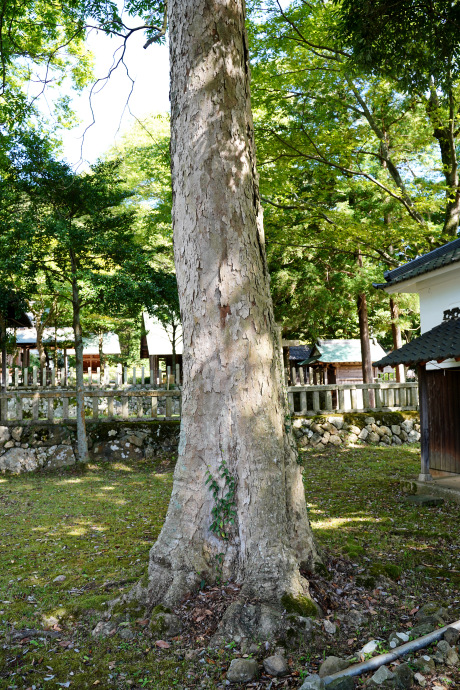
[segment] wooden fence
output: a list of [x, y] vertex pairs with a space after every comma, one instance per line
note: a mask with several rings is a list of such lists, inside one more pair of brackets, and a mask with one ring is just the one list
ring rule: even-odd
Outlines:
[[[288, 388], [288, 398], [291, 414], [295, 416], [309, 416], [329, 413], [386, 411], [391, 410], [418, 410], [418, 389], [415, 383], [384, 383], [371, 384], [341, 384], [292, 386]], [[172, 389], [147, 386], [142, 387], [122, 384], [109, 388], [87, 386], [84, 391], [86, 416], [89, 421], [117, 420], [144, 421], [151, 419], [171, 420], [181, 418], [181, 389], [171, 383]], [[0, 393], [0, 425], [47, 423], [58, 424], [76, 422], [76, 406], [75, 389], [65, 388], [45, 388], [37, 386], [26, 389], [19, 386]]]
[[[84, 374], [84, 381], [86, 386], [95, 386], [100, 387], [148, 385], [153, 386], [165, 384], [167, 385], [176, 383], [180, 386], [180, 366], [176, 365], [175, 376], [168, 365], [167, 371], [161, 374], [162, 379], [155, 378], [153, 371], [148, 371], [144, 366], [130, 368], [119, 365], [115, 367], [105, 366], [103, 373], [100, 368], [93, 370], [89, 368]], [[41, 369], [36, 366], [33, 367], [11, 367], [7, 369], [6, 382], [6, 387], [23, 388], [67, 387], [75, 388], [75, 369], [56, 368], [48, 367]], [[0, 386], [3, 387], [2, 374], [0, 370]]]
[[351, 412], [366, 412], [392, 410], [418, 410], [418, 383], [400, 383], [380, 382], [371, 384], [341, 384], [319, 385], [305, 385], [289, 386], [288, 391], [288, 400], [291, 414], [301, 416], [319, 414]]

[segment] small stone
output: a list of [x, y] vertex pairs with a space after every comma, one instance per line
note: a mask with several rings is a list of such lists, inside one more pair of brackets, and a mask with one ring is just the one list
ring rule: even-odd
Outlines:
[[355, 425], [351, 425], [349, 429], [349, 430], [351, 434], [356, 434], [354, 435], [359, 436], [361, 429]]
[[383, 665], [374, 673], [371, 679], [372, 682], [377, 685], [380, 685], [394, 678], [394, 673], [391, 672], [387, 666]]
[[53, 579], [54, 584], [55, 583], [61, 583], [65, 581], [66, 580], [66, 576], [64, 575], [60, 575]]
[[408, 437], [408, 434], [402, 429], [401, 428], [400, 437], [402, 441], [407, 441]]
[[327, 619], [326, 618], [323, 622], [323, 626], [326, 633], [333, 635], [337, 632], [337, 628], [336, 624], [331, 621]]
[[326, 445], [328, 442], [331, 435], [330, 434], [328, 431], [325, 431], [321, 440], [324, 445]]
[[401, 427], [398, 425], [391, 425], [391, 431], [393, 435], [395, 435], [399, 436], [401, 432]]
[[259, 674], [258, 663], [253, 659], [236, 658], [231, 661], [227, 674], [227, 678], [230, 682], [237, 683], [247, 683], [256, 679]]
[[9, 441], [7, 441], [4, 446], [5, 449], [9, 449], [15, 447], [15, 442], [11, 440]]
[[365, 425], [371, 425], [375, 424], [375, 418], [371, 417], [366, 417], [364, 420]]
[[401, 424], [401, 428], [407, 433], [409, 433], [413, 428], [414, 424], [412, 420], [404, 420]]
[[395, 668], [394, 673], [395, 677], [394, 679], [395, 683], [395, 687], [400, 690], [406, 690], [411, 687], [413, 679], [413, 672], [407, 663], [403, 663]]
[[364, 427], [360, 432], [358, 436], [359, 439], [364, 441], [368, 438], [369, 432]]
[[452, 647], [447, 653], [445, 657], [445, 660], [448, 666], [457, 666], [459, 661], [459, 657], [456, 650]]
[[354, 690], [354, 679], [348, 676], [344, 676], [334, 680], [327, 686], [328, 690]]
[[391, 435], [392, 434], [388, 435], [384, 434], [386, 435], [381, 436], [381, 444], [387, 445], [391, 445], [391, 439], [392, 439]]
[[350, 433], [348, 437], [348, 442], [351, 443], [356, 443], [358, 440], [358, 435], [354, 433]]
[[343, 428], [344, 422], [342, 418], [338, 417], [332, 417], [328, 420], [339, 430], [341, 430]]
[[321, 679], [327, 676], [332, 675], [347, 668], [350, 664], [350, 662], [344, 659], [334, 656], [328, 656], [325, 660], [321, 665], [319, 671], [319, 675]]
[[398, 435], [393, 435], [392, 440], [392, 444], [395, 445], [399, 446], [402, 445], [402, 442]]
[[166, 612], [160, 612], [151, 617], [150, 627], [151, 632], [158, 636], [169, 638], [174, 637], [180, 633], [182, 627], [180, 618], [174, 614]]
[[414, 639], [421, 637], [428, 634], [432, 632], [437, 628], [436, 624], [426, 623], [421, 623], [413, 627], [410, 631]]
[[9, 428], [5, 426], [0, 426], [0, 443], [8, 442], [10, 439], [10, 435]]
[[362, 626], [365, 620], [365, 616], [357, 610], [351, 610], [348, 615], [345, 621], [348, 626], [351, 627], [358, 628]]
[[339, 435], [331, 435], [329, 439], [329, 443], [334, 445], [337, 446], [341, 445], [342, 443], [342, 441]]
[[448, 611], [437, 603], [435, 602], [426, 602], [418, 611], [415, 616], [416, 619], [420, 621], [428, 616], [438, 616], [441, 618], [446, 618], [448, 615]]
[[263, 665], [266, 673], [272, 676], [279, 677], [286, 675], [288, 671], [288, 667], [284, 657], [278, 654], [276, 654], [263, 660]]
[[391, 649], [393, 649], [409, 641], [409, 635], [403, 632], [395, 632], [390, 635], [389, 640], [389, 645]]
[[435, 668], [435, 662], [431, 657], [427, 655], [422, 655], [424, 656], [418, 658], [414, 660], [413, 664], [415, 668], [422, 672], [427, 673], [431, 673]]
[[310, 441], [311, 445], [315, 446], [319, 444], [321, 442], [322, 438], [321, 434], [320, 434], [316, 432], [311, 436]]
[[419, 685], [422, 687], [425, 687], [426, 683], [426, 679], [420, 672], [416, 672], [418, 673], [415, 673], [414, 678], [418, 684]]
[[357, 654], [357, 655], [360, 660], [360, 661], [364, 661], [366, 656], [370, 654], [372, 654], [377, 650], [379, 643], [377, 640], [371, 640], [363, 646], [363, 647]]
[[134, 638], [134, 634], [131, 629], [127, 627], [122, 627], [118, 632], [119, 636], [123, 639], [126, 640], [130, 640]]
[[324, 682], [318, 674], [311, 674], [305, 678], [303, 683], [299, 690], [323, 690], [324, 686]]
[[108, 637], [113, 635], [116, 631], [117, 626], [114, 622], [110, 621], [107, 622], [103, 621], [99, 621], [91, 633], [92, 637]]
[[445, 631], [444, 636], [444, 640], [446, 640], [452, 647], [452, 645], [456, 645], [460, 637], [460, 632], [456, 628], [450, 627]]
[[380, 438], [380, 436], [376, 433], [372, 431], [372, 432], [369, 433], [367, 440], [370, 443], [375, 443], [379, 442]]

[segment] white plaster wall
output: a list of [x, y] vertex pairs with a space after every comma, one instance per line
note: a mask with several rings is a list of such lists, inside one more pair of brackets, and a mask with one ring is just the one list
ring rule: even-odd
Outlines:
[[460, 307], [460, 264], [457, 264], [458, 269], [450, 272], [444, 277], [434, 275], [430, 278], [427, 277], [423, 282], [417, 285], [420, 297], [420, 307], [421, 329], [422, 334], [440, 324], [443, 319], [443, 312], [454, 307]]

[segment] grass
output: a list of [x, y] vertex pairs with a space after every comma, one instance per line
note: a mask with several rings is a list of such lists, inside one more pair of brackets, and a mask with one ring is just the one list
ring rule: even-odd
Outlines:
[[[219, 687], [234, 650], [207, 650], [191, 660], [177, 641], [169, 650], [156, 649], [139, 625], [133, 640], [123, 640], [118, 636], [96, 642], [88, 633], [109, 601], [145, 574], [149, 549], [159, 533], [167, 509], [172, 483], [172, 465], [149, 459], [133, 465], [107, 464], [51, 473], [0, 477], [0, 524], [2, 547], [0, 554], [0, 633], [7, 641], [0, 649], [0, 688], [59, 688], [70, 682], [72, 688], [165, 688]], [[310, 519], [318, 542], [328, 557], [344, 556], [357, 565], [365, 586], [372, 587], [382, 574], [398, 582], [408, 602], [431, 596], [452, 605], [458, 595], [460, 506], [448, 503], [436, 508], [417, 508], [406, 503], [400, 489], [399, 480], [418, 473], [419, 451], [415, 448], [361, 448], [302, 452]], [[31, 639], [21, 644], [10, 642], [11, 631], [46, 626], [62, 629], [61, 641]], [[298, 654], [293, 660], [293, 667], [304, 673], [305, 656]], [[61, 583], [52, 582], [60, 574], [67, 578]]]

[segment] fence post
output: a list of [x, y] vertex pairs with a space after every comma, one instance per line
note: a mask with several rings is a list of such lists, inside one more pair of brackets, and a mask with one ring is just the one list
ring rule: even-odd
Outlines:
[[332, 392], [329, 390], [327, 390], [326, 393], [326, 410], [328, 411], [332, 411]]
[[136, 367], [133, 367], [132, 374], [132, 384], [133, 386], [137, 385], [137, 374]]
[[320, 404], [319, 393], [318, 391], [314, 391], [313, 394], [313, 411], [316, 413], [320, 411]]
[[179, 387], [181, 385], [180, 366], [179, 364], [176, 364], [176, 383]]
[[352, 386], [350, 390], [351, 409], [354, 411], [357, 409], [357, 390], [355, 386]]
[[158, 412], [158, 398], [156, 392], [155, 393], [151, 399], [151, 417], [153, 418], [157, 418]]
[[143, 365], [141, 368], [141, 385], [144, 386], [145, 384], [145, 368]]
[[172, 416], [172, 398], [169, 396], [166, 397], [165, 416], [167, 418], [171, 418]]

